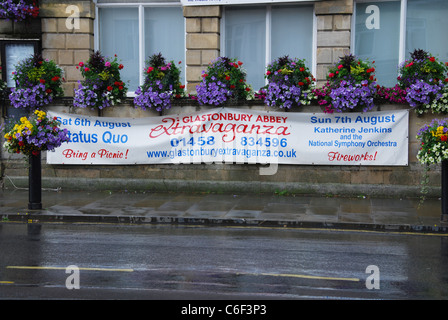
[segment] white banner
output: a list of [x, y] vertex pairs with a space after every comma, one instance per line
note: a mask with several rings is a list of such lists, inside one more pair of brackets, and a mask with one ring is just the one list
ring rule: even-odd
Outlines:
[[[309, 2], [309, 0], [181, 0], [181, 2], [183, 6], [201, 5], [228, 5], [249, 4], [274, 3], [279, 3], [302, 2]], [[313, 0], [314, 2], [321, 1], [323, 0]]]
[[70, 133], [70, 142], [47, 154], [47, 163], [52, 164], [95, 164], [100, 165], [206, 163], [311, 164], [318, 165], [380, 165], [403, 166], [408, 164], [408, 128], [409, 114], [408, 110], [360, 113], [342, 113], [330, 114], [320, 113], [270, 112], [240, 109], [221, 108], [187, 115], [183, 114], [133, 119], [124, 118], [91, 117], [72, 114], [49, 112], [52, 117], [56, 117]]

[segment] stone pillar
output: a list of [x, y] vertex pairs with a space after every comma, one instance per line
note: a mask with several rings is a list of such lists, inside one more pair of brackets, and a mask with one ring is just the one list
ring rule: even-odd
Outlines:
[[326, 77], [329, 67], [339, 60], [339, 58], [350, 52], [350, 42], [351, 22], [353, 11], [353, 0], [334, 0], [332, 1], [324, 1], [315, 3], [315, 11], [317, 22], [317, 66], [316, 77], [318, 86], [322, 86], [326, 81]]
[[186, 69], [187, 93], [196, 93], [196, 86], [201, 80], [201, 76], [202, 72], [212, 60], [216, 59], [220, 54], [220, 30], [221, 6], [184, 6], [184, 16], [186, 19]]
[[86, 61], [89, 57], [94, 48], [94, 40], [93, 36], [94, 30], [93, 22], [95, 15], [94, 3], [91, 1], [70, 1], [66, 0], [56, 2], [52, 0], [40, 0], [40, 13], [42, 25], [42, 53], [44, 58], [53, 60], [64, 70], [66, 82], [63, 84], [65, 95], [70, 97], [74, 95], [74, 90], [78, 80], [83, 80], [80, 72], [75, 66], [81, 61]]

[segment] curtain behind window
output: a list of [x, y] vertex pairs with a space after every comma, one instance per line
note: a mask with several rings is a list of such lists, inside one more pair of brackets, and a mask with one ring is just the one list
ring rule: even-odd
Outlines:
[[154, 54], [161, 53], [167, 61], [173, 60], [176, 64], [182, 60], [181, 69], [182, 67], [181, 82], [185, 84], [185, 74], [184, 69], [185, 63], [184, 59], [185, 55], [185, 31], [182, 7], [147, 7], [145, 10], [145, 59]]
[[119, 61], [125, 66], [121, 71], [122, 78], [129, 86], [129, 91], [131, 92], [136, 90], [139, 84], [139, 49], [138, 8], [100, 8], [99, 13], [99, 43], [101, 53], [106, 56], [112, 57], [117, 54]]
[[225, 18], [225, 45], [226, 51], [225, 55], [230, 58], [235, 58], [243, 62], [243, 66], [247, 72], [247, 83], [251, 85], [256, 92], [257, 90], [265, 84], [264, 77], [266, 58], [266, 9], [263, 7], [231, 7], [226, 9]]
[[272, 7], [271, 30], [271, 60], [287, 55], [292, 58], [305, 59], [306, 64], [311, 71], [312, 65], [312, 60], [313, 26], [313, 6], [277, 6]]
[[443, 62], [448, 61], [448, 40], [447, 36], [448, 28], [448, 1], [444, 0], [408, 0], [407, 6], [406, 33], [406, 58], [410, 57], [409, 53], [414, 51], [414, 49], [422, 49], [432, 54], [437, 57]]
[[[400, 8], [400, 1], [376, 2], [360, 3], [356, 3], [356, 16], [355, 55], [362, 59], [367, 59], [375, 62], [377, 82], [381, 85], [391, 87], [395, 85], [397, 81], [399, 57]], [[379, 21], [371, 20], [376, 11]], [[374, 5], [368, 9], [368, 7]]]
[[27, 58], [28, 58], [34, 54], [34, 44], [5, 44], [6, 68], [7, 71], [6, 76], [7, 87], [15, 87], [15, 83], [12, 77], [12, 72], [15, 71], [15, 65], [19, 62]]

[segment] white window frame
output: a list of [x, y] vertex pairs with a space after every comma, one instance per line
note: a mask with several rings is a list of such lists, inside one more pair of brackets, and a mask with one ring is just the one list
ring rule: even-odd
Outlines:
[[[272, 5], [268, 4], [270, 5], [265, 5], [266, 9], [266, 16], [265, 20], [266, 26], [266, 38], [265, 69], [272, 60], [271, 49], [271, 29]], [[316, 57], [317, 53], [317, 21], [315, 13], [315, 9], [313, 5], [313, 33], [312, 37], [311, 72], [316, 77], [317, 65]], [[220, 28], [221, 32], [220, 44], [221, 50], [221, 55], [226, 57], [226, 48], [225, 41], [226, 37], [225, 32], [226, 7], [224, 6], [223, 8]], [[265, 84], [267, 84], [267, 79], [265, 79]], [[292, 5], [290, 3], [284, 5]], [[301, 56], [296, 58], [301, 59]]]
[[[144, 12], [146, 7], [182, 7], [182, 2], [163, 2], [137, 3], [98, 3], [94, 0], [95, 4], [94, 34], [94, 49], [95, 51], [100, 49], [99, 40], [99, 8], [115, 8], [119, 7], [128, 8], [138, 8], [139, 26], [139, 85], [143, 85], [145, 77], [143, 71], [145, 67], [145, 62], [147, 58], [145, 51], [145, 45], [144, 41], [145, 37], [144, 18]], [[184, 66], [182, 72], [184, 75], [186, 71], [186, 51], [185, 49], [183, 59]], [[127, 92], [127, 97], [135, 97], [135, 92]], [[184, 48], [186, 48], [186, 31], [185, 30], [184, 38]], [[184, 16], [184, 31], [186, 28], [186, 20]], [[187, 78], [185, 74], [185, 80], [187, 83]]]

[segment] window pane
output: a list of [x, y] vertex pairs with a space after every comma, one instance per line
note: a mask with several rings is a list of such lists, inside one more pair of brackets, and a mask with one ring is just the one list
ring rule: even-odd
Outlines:
[[292, 58], [304, 59], [306, 60], [306, 64], [311, 70], [312, 66], [313, 24], [313, 6], [279, 6], [272, 8], [271, 31], [271, 56], [273, 60], [279, 57], [287, 55]]
[[236, 7], [228, 7], [225, 12], [225, 55], [230, 58], [235, 58], [243, 62], [243, 66], [247, 72], [247, 83], [251, 85], [256, 92], [265, 85], [264, 75], [266, 60], [266, 9], [263, 7], [252, 7], [248, 8]]
[[8, 87], [15, 87], [15, 83], [12, 77], [12, 72], [14, 72], [16, 64], [24, 59], [29, 57], [34, 54], [34, 44], [5, 44], [6, 68], [6, 81]]
[[111, 57], [117, 54], [118, 58], [124, 67], [121, 71], [122, 78], [129, 86], [129, 92], [135, 91], [139, 84], [139, 47], [138, 12], [138, 8], [99, 8], [99, 30], [100, 36], [99, 40], [101, 53], [106, 56]]
[[355, 55], [362, 59], [368, 59], [375, 62], [375, 74], [380, 85], [391, 87], [397, 83], [399, 56], [399, 41], [400, 19], [400, 1], [390, 1], [386, 2], [376, 2], [360, 3], [356, 4]]
[[442, 61], [448, 61], [448, 37], [447, 39], [448, 23], [448, 1], [444, 0], [408, 0], [407, 8], [406, 33], [406, 54], [408, 58], [414, 49], [422, 49], [431, 53]]
[[168, 62], [172, 60], [176, 63], [182, 61], [181, 68], [182, 66], [181, 82], [185, 84], [185, 63], [184, 59], [185, 55], [185, 46], [184, 42], [185, 36], [184, 18], [183, 16], [182, 7], [149, 7], [145, 8], [145, 61], [150, 56], [160, 52]]

